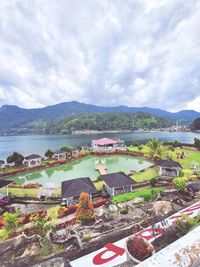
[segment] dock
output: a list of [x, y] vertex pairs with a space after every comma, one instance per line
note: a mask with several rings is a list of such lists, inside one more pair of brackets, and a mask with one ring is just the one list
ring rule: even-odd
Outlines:
[[101, 175], [103, 175], [107, 174], [107, 169], [105, 165], [106, 164], [99, 164], [95, 165], [95, 170], [98, 170]]

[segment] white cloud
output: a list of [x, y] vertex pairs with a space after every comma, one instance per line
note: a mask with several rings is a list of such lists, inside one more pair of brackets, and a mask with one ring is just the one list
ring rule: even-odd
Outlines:
[[121, 1], [98, 0], [94, 1], [89, 0], [83, 1], [53, 0], [27, 1], [1, 0], [0, 5], [0, 104], [15, 104], [25, 107], [40, 107], [61, 102], [74, 100], [101, 105], [125, 105], [157, 107], [174, 111], [180, 109], [193, 108], [200, 111], [199, 99], [200, 71], [200, 62], [199, 58], [200, 50], [200, 4], [198, 0], [176, 0], [172, 1], [164, 0], [129, 0], [125, 3]]

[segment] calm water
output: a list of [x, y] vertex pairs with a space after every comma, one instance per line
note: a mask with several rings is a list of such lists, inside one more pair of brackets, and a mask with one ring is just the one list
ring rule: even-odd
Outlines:
[[53, 183], [59, 187], [62, 181], [80, 177], [89, 177], [95, 181], [100, 172], [95, 171], [95, 164], [102, 163], [106, 165], [107, 171], [109, 173], [123, 171], [127, 173], [131, 170], [139, 171], [152, 165], [150, 162], [129, 156], [121, 155], [110, 155], [108, 156], [102, 156], [94, 157], [96, 156], [91, 156], [81, 159], [76, 160], [67, 164], [55, 167], [51, 167], [44, 170], [34, 172], [27, 174], [16, 176], [9, 179], [19, 184], [36, 183], [41, 184], [45, 186], [49, 183]]
[[129, 133], [109, 134], [87, 135], [44, 135], [22, 136], [0, 136], [0, 159], [6, 159], [8, 155], [12, 153], [13, 151], [17, 151], [25, 155], [36, 153], [43, 155], [48, 148], [55, 150], [60, 148], [65, 145], [78, 146], [85, 144], [90, 144], [92, 139], [100, 138], [105, 136], [110, 137], [116, 137], [125, 140], [128, 144], [133, 142], [142, 143], [147, 141], [153, 138], [157, 138], [163, 141], [172, 141], [177, 140], [184, 143], [193, 143], [194, 137], [200, 138], [200, 134], [187, 132], [187, 133], [176, 132], [172, 133], [166, 132], [147, 132], [143, 133]]

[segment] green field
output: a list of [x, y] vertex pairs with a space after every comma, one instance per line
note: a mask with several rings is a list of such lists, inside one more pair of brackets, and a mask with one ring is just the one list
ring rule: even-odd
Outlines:
[[129, 201], [137, 197], [143, 197], [145, 201], [149, 201], [153, 198], [155, 194], [165, 190], [165, 188], [163, 187], [159, 187], [157, 188], [146, 189], [135, 191], [137, 192], [132, 192], [117, 196], [113, 197], [112, 199], [113, 201], [118, 203], [123, 202]]
[[153, 178], [158, 176], [159, 175], [158, 168], [158, 167], [152, 167], [154, 168], [149, 168], [145, 170], [142, 172], [138, 172], [134, 173], [131, 177], [137, 182], [141, 182], [147, 180], [151, 180]]

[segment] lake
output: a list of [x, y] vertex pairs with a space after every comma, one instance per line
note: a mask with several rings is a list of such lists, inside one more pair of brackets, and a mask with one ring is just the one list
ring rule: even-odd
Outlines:
[[133, 142], [138, 143], [143, 143], [153, 138], [157, 138], [163, 141], [177, 141], [185, 143], [193, 143], [194, 138], [200, 138], [200, 133], [184, 132], [139, 132], [132, 132], [130, 133], [105, 134], [87, 135], [42, 135], [20, 136], [0, 136], [0, 159], [6, 159], [8, 155], [9, 155], [15, 151], [22, 153], [24, 155], [35, 153], [43, 155], [47, 149], [57, 150], [58, 149], [65, 145], [78, 146], [86, 144], [90, 144], [92, 139], [97, 139], [105, 136], [109, 137], [113, 137], [120, 138], [124, 140], [129, 144]]

